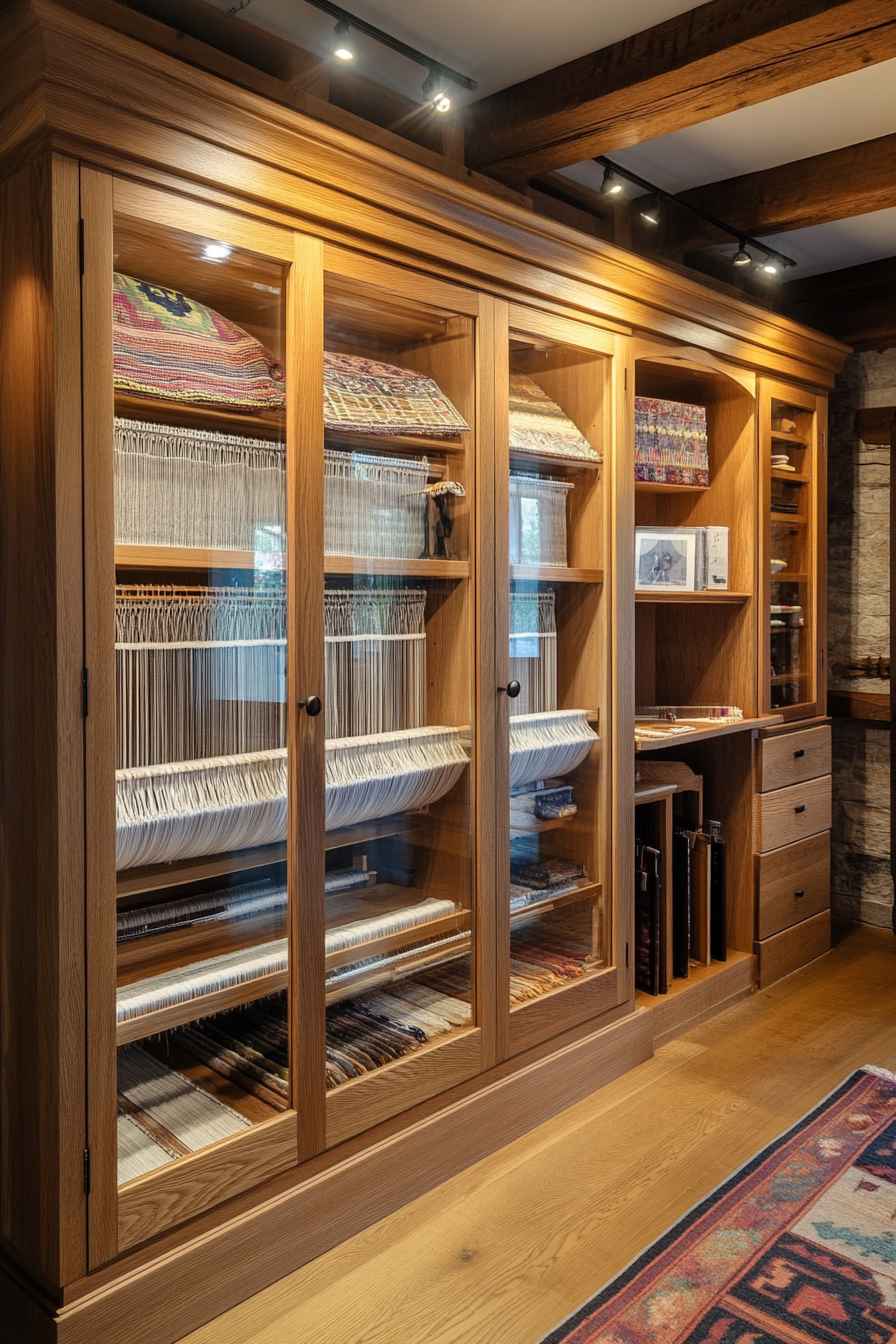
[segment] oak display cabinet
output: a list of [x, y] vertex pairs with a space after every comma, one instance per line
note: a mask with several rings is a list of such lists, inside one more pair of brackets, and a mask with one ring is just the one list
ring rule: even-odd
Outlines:
[[[650, 1057], [656, 1044], [749, 992], [758, 979], [755, 940], [779, 936], [790, 866], [755, 829], [758, 736], [824, 725], [821, 419], [843, 346], [530, 212], [484, 179], [461, 181], [315, 120], [203, 69], [201, 43], [190, 66], [51, 0], [17, 0], [0, 39], [12, 91], [0, 110], [0, 332], [0, 407], [2, 815], [0, 981], [3, 1017], [0, 1283], [5, 1316], [34, 1344], [113, 1344], [127, 1318], [136, 1344], [171, 1342]], [[646, 1005], [633, 986], [635, 768], [649, 759], [654, 774], [671, 760], [729, 839], [728, 956]], [[635, 486], [632, 406], [636, 392], [706, 405], [711, 477], [705, 490]], [[731, 582], [722, 594], [634, 594], [634, 524], [729, 527]], [[143, 301], [198, 324], [204, 395], [156, 391], [122, 372], [141, 338]], [[738, 703], [745, 720], [633, 755], [636, 703]], [[437, 407], [427, 425], [354, 419], [360, 376], [396, 380]], [[813, 937], [787, 936], [817, 953], [824, 882], [823, 765], [813, 759]], [[519, 380], [571, 450], [518, 438]], [[757, 922], [753, 854], [777, 905]], [[254, 397], [231, 396], [240, 359], [248, 361]], [[115, 351], [112, 294], [133, 327]], [[785, 433], [795, 472], [771, 470]]]

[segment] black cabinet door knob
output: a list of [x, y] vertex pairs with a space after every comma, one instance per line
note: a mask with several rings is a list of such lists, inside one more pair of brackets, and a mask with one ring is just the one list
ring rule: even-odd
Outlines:
[[521, 694], [521, 683], [517, 680], [512, 680], [504, 687], [499, 687], [498, 692], [506, 692], [508, 698], [515, 699]]
[[316, 717], [321, 713], [322, 707], [321, 699], [317, 696], [311, 696], [304, 700], [299, 702], [299, 708], [304, 708], [309, 717]]

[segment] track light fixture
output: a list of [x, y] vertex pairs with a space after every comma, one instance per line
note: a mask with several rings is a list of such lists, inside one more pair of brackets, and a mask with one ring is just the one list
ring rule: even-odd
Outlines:
[[422, 91], [424, 102], [431, 104], [437, 112], [444, 113], [451, 109], [451, 99], [448, 89], [448, 82], [442, 74], [436, 69], [431, 69], [424, 82]]
[[608, 165], [605, 169], [600, 189], [601, 195], [617, 195], [621, 193], [623, 189], [622, 184], [615, 179], [613, 170]]
[[352, 61], [356, 55], [351, 33], [362, 33], [419, 65], [426, 67], [429, 72], [424, 85], [424, 100], [435, 112], [446, 113], [452, 107], [451, 85], [472, 91], [479, 87], [476, 81], [413, 47], [329, 0], [306, 0], [307, 3], [336, 19], [337, 23], [330, 47], [332, 57], [344, 62]]
[[331, 52], [334, 57], [344, 62], [353, 61], [355, 54], [351, 38], [350, 27], [346, 19], [340, 19], [336, 25], [331, 45]]
[[622, 185], [616, 179], [621, 177], [644, 189], [654, 197], [654, 203], [650, 208], [640, 212], [643, 219], [652, 224], [658, 224], [663, 201], [670, 201], [738, 241], [738, 250], [732, 259], [734, 265], [740, 267], [753, 264], [754, 258], [747, 249], [748, 244], [764, 256], [764, 261], [756, 263], [756, 269], [768, 277], [779, 277], [784, 269], [797, 266], [797, 262], [749, 235], [742, 234], [739, 230], [668, 192], [604, 156], [595, 156], [594, 161], [604, 169], [600, 190], [601, 195], [618, 195], [622, 190]]

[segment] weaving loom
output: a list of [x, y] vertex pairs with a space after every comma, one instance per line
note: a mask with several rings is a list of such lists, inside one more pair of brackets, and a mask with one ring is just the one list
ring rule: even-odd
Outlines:
[[[278, 842], [285, 838], [287, 819], [287, 750], [275, 750], [117, 770], [117, 868], [121, 869], [202, 856]], [[431, 804], [453, 787], [469, 761], [455, 728], [428, 727], [326, 742], [326, 830], [330, 830]]]
[[513, 717], [556, 710], [557, 704], [557, 636], [554, 592], [523, 592], [512, 590], [510, 596], [509, 620], [510, 628], [509, 646], [511, 677], [521, 684], [520, 696], [510, 702], [510, 713]]
[[514, 787], [555, 776], [562, 776], [574, 769], [586, 759], [598, 737], [589, 725], [586, 710], [566, 710], [524, 715], [510, 718], [510, 787]]
[[419, 558], [426, 549], [426, 488], [429, 472], [427, 458], [390, 458], [372, 454], [342, 452], [326, 449], [324, 460], [324, 553], [328, 554], [386, 558]]
[[[210, 994], [270, 975], [287, 972], [289, 960], [288, 940], [284, 937], [190, 963], [122, 986], [117, 991], [116, 1020], [121, 1023], [176, 1004], [198, 1001]], [[410, 937], [423, 926], [456, 913], [454, 902], [430, 898], [402, 909], [336, 926], [325, 933], [325, 951], [327, 955], [363, 947], [379, 939], [405, 933]], [[358, 964], [363, 969], [372, 966], [386, 970], [385, 980], [400, 972], [407, 953], [398, 952]], [[359, 967], [354, 965], [337, 971], [333, 980], [349, 980], [357, 977]], [[281, 892], [270, 894], [268, 909], [274, 909]]]
[[574, 488], [572, 483], [524, 473], [511, 473], [509, 480], [509, 563], [567, 567], [567, 545], [566, 500], [570, 490]]
[[513, 452], [573, 458], [599, 463], [603, 460], [601, 456], [555, 402], [550, 398], [532, 378], [521, 374], [511, 373], [509, 415], [510, 448]]
[[425, 589], [376, 589], [328, 590], [325, 594], [324, 624], [325, 636], [326, 729], [328, 736], [344, 738], [422, 727], [426, 716], [426, 639], [424, 623]]
[[285, 548], [286, 485], [285, 450], [281, 444], [211, 431], [172, 427], [118, 418], [114, 421], [115, 539], [118, 544], [240, 550], [278, 553]]

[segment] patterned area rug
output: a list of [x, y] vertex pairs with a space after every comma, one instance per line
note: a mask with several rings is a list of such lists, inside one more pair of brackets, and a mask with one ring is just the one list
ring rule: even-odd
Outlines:
[[896, 1340], [896, 1076], [869, 1066], [854, 1074], [807, 1116], [748, 1163], [681, 1220], [589, 1302], [541, 1342], [545, 1344], [799, 1344], [894, 1344]]

